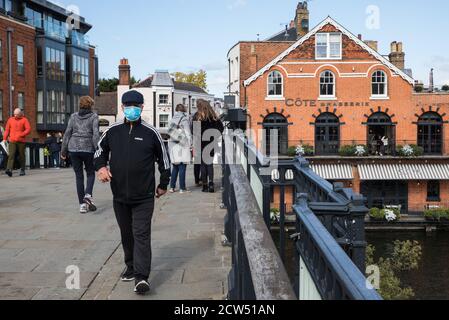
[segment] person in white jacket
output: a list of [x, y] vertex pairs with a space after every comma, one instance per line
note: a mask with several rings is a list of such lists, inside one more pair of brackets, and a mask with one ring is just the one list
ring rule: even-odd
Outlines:
[[176, 112], [169, 125], [169, 133], [170, 137], [169, 144], [169, 153], [172, 164], [172, 173], [170, 187], [170, 192], [175, 193], [178, 178], [179, 176], [180, 193], [182, 194], [188, 192], [186, 185], [186, 172], [187, 166], [192, 162], [192, 135], [190, 127], [190, 118], [184, 105], [181, 104], [176, 107]]

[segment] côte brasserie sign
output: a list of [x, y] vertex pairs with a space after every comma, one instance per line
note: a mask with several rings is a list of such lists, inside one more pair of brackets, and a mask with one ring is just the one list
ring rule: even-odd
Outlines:
[[285, 103], [287, 107], [343, 107], [369, 107], [371, 102], [351, 101], [332, 101], [310, 100], [298, 98], [296, 99], [285, 99]]

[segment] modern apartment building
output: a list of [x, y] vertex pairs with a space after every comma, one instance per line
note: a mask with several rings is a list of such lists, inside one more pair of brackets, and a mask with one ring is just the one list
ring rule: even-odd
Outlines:
[[76, 15], [59, 6], [44, 0], [0, 0], [0, 123], [6, 121], [16, 107], [22, 108], [32, 124], [32, 133], [30, 139], [37, 141], [42, 140], [48, 132], [59, 132], [64, 131], [70, 114], [77, 111], [79, 98], [84, 95], [94, 96], [98, 78], [98, 60], [95, 54], [95, 48], [89, 44], [87, 34], [92, 27], [84, 18]]

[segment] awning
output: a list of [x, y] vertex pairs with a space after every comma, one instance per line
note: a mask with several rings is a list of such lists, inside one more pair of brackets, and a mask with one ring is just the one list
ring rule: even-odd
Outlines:
[[324, 179], [329, 180], [353, 180], [354, 178], [353, 170], [352, 165], [348, 164], [312, 164], [310, 167], [315, 173]]
[[365, 181], [382, 180], [449, 180], [449, 164], [360, 164], [358, 167], [361, 180]]

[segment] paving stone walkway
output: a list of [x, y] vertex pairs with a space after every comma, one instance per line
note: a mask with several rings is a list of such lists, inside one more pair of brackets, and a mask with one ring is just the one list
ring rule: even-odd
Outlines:
[[[157, 201], [153, 222], [153, 271], [151, 277], [152, 293], [145, 297], [137, 297], [132, 291], [134, 285], [119, 282], [119, 277], [124, 268], [118, 227], [112, 210], [111, 193], [108, 185], [96, 184], [95, 196], [99, 211], [84, 216], [79, 214], [75, 193], [74, 176], [71, 170], [38, 170], [29, 172], [28, 177], [8, 179], [5, 175], [0, 175], [0, 299], [45, 300], [108, 300], [150, 299], [157, 300], [169, 299], [182, 300], [209, 299], [224, 300], [227, 290], [227, 277], [231, 263], [231, 249], [221, 247], [224, 213], [219, 207], [221, 200], [220, 194], [203, 194], [200, 189], [192, 187], [192, 194], [171, 194]], [[66, 288], [67, 266], [77, 266], [80, 271], [80, 290], [70, 290]], [[187, 182], [192, 185], [190, 178]]]

